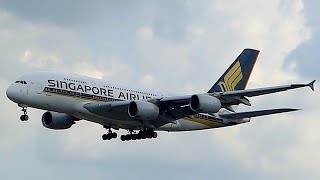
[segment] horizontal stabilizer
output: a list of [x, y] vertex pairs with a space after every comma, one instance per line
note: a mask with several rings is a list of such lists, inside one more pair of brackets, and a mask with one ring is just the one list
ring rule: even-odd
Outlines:
[[249, 118], [253, 117], [269, 115], [274, 114], [283, 113], [287, 112], [296, 111], [300, 109], [271, 109], [269, 110], [262, 110], [258, 111], [244, 112], [235, 113], [223, 114], [219, 114], [220, 117], [228, 119], [236, 119]]

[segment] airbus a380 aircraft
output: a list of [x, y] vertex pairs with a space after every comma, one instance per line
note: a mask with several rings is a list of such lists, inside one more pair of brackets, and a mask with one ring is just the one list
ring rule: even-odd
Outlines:
[[235, 112], [232, 106], [242, 104], [251, 106], [248, 97], [251, 97], [274, 93], [308, 86], [314, 91], [314, 81], [308, 84], [296, 84], [255, 89], [245, 90], [247, 84], [251, 73], [259, 53], [259, 50], [249, 49], [245, 49], [207, 93], [178, 96], [171, 96], [164, 92], [157, 92], [131, 88], [115, 85], [102, 80], [76, 75], [62, 73], [48, 72], [37, 72], [27, 74], [21, 77], [7, 89], [6, 93], [9, 99], [16, 103], [22, 108], [23, 114], [20, 119], [23, 121], [28, 121], [27, 107], [31, 107], [48, 111], [42, 115], [42, 123], [44, 127], [57, 130], [70, 128], [76, 122], [83, 119], [100, 124], [109, 131], [101, 136], [103, 140], [108, 140], [116, 138], [117, 134], [111, 130], [127, 129], [129, 133], [120, 137], [122, 141], [152, 138], [156, 138], [158, 134], [154, 131], [190, 131], [224, 127], [236, 125], [249, 122], [252, 117], [288, 112], [298, 110], [296, 109], [273, 109], [257, 111], [243, 112]]

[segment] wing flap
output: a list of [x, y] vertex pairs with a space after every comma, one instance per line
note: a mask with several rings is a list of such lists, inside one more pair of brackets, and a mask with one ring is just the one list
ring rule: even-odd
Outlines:
[[298, 111], [300, 109], [290, 109], [287, 108], [283, 109], [277, 109], [263, 110], [257, 111], [243, 112], [233, 113], [223, 114], [219, 114], [220, 117], [228, 119], [238, 119], [249, 118], [253, 117], [269, 115], [274, 114], [290, 112], [294, 111]]

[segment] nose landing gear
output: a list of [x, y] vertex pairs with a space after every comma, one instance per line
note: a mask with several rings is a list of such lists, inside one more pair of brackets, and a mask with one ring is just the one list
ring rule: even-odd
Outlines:
[[29, 120], [29, 116], [27, 114], [27, 106], [21, 105], [18, 106], [22, 107], [22, 109], [23, 115], [20, 116], [20, 120], [23, 121], [28, 121]]

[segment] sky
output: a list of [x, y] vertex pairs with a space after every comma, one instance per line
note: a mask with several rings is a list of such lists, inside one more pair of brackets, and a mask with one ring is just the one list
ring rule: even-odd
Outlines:
[[210, 179], [214, 178], [235, 179], [320, 179], [320, 123], [318, 119], [320, 105], [319, 84], [315, 84], [316, 92], [306, 88], [250, 99], [254, 107], [239, 107], [240, 110], [250, 110], [287, 107], [303, 109], [298, 112], [255, 118], [249, 123], [232, 127], [201, 131], [178, 133], [161, 132], [156, 140], [124, 142], [116, 140], [106, 142], [101, 140], [101, 135], [106, 131], [101, 126], [90, 122], [81, 121], [68, 130], [57, 131], [44, 128], [41, 123], [41, 117], [44, 111], [33, 109], [27, 109], [31, 119], [27, 122], [20, 122], [21, 109], [7, 98], [5, 94], [6, 88], [20, 76], [31, 71], [58, 71], [75, 73], [103, 79], [120, 84], [163, 90], [178, 94], [190, 94], [206, 92], [244, 48], [253, 48], [261, 51], [248, 86], [250, 88], [297, 83], [307, 83], [313, 80], [320, 80], [319, 62], [316, 57], [320, 43], [320, 21], [319, 1], [311, 0], [272, 0], [268, 1], [256, 0], [233, 1], [229, 0], [163, 0], [109, 1], [97, 0], [87, 1], [81, 0], [57, 1], [31, 0], [27, 1], [9, 0], [0, 0], [0, 110], [2, 117], [0, 121], [0, 179], [139, 179], [143, 178], [162, 179]]

